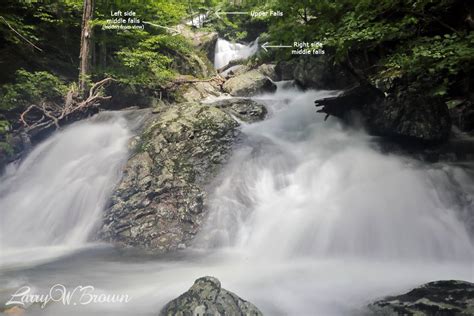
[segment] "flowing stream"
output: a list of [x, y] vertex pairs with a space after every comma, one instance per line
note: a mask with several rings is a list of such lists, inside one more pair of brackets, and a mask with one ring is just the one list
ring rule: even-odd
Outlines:
[[458, 279], [474, 281], [473, 265], [474, 247], [463, 221], [465, 214], [472, 210], [474, 187], [472, 165], [427, 164], [405, 157], [381, 153], [376, 141], [362, 130], [346, 128], [333, 118], [324, 123], [323, 117], [315, 113], [314, 100], [334, 94], [330, 91], [300, 91], [280, 82], [275, 93], [254, 97], [267, 106], [270, 115], [265, 121], [242, 126], [245, 139], [215, 182], [215, 188], [210, 197], [209, 218], [193, 247], [171, 256], [154, 256], [134, 251], [118, 250], [105, 245], [88, 242], [127, 156], [127, 147], [134, 125], [121, 113], [103, 113], [92, 119], [74, 124], [41, 143], [19, 166], [12, 166], [0, 181], [1, 239], [2, 255], [0, 265], [0, 302], [6, 301], [14, 290], [27, 283], [37, 293], [46, 293], [53, 284], [59, 283], [71, 288], [81, 285], [93, 285], [97, 293], [128, 294], [129, 303], [98, 303], [76, 306], [53, 303], [44, 308], [32, 305], [30, 313], [40, 315], [156, 315], [163, 305], [188, 289], [196, 278], [206, 275], [218, 277], [225, 288], [254, 303], [267, 315], [357, 315], [368, 302], [386, 295], [400, 293], [425, 282], [443, 279]]

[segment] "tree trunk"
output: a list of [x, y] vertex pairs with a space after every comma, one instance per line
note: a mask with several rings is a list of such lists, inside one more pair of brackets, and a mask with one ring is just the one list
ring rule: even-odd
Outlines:
[[94, 5], [94, 0], [84, 0], [83, 14], [82, 21], [81, 43], [80, 52], [80, 63], [79, 84], [80, 92], [83, 96], [87, 88], [87, 80], [90, 74], [91, 62], [91, 58], [90, 54], [91, 50], [92, 34], [92, 29], [90, 21], [93, 17]]

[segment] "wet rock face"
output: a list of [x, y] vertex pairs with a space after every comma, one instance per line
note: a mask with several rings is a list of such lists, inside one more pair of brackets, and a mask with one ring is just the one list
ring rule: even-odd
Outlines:
[[177, 298], [168, 303], [160, 312], [160, 316], [176, 316], [199, 315], [212, 315], [214, 316], [223, 315], [259, 316], [263, 314], [253, 304], [242, 299], [235, 294], [222, 288], [219, 280], [213, 277], [204, 277], [196, 280], [193, 286], [186, 292]]
[[0, 135], [0, 175], [2, 174], [6, 165], [18, 159], [31, 148], [31, 143], [29, 137], [25, 134], [8, 135], [10, 136], [4, 140], [1, 133]]
[[450, 280], [452, 281], [438, 281], [425, 284], [403, 295], [388, 297], [373, 303], [368, 307], [370, 311], [369, 315], [377, 315], [436, 316], [461, 316], [474, 315], [474, 284], [467, 282]]
[[249, 99], [234, 98], [236, 99], [226, 99], [211, 103], [209, 104], [221, 109], [234, 116], [238, 119], [242, 121], [247, 123], [251, 123], [263, 120], [267, 113], [265, 106], [254, 101]]
[[211, 96], [219, 96], [221, 93], [219, 84], [212, 82], [197, 82], [183, 85], [181, 89], [181, 95], [182, 99], [186, 102], [197, 102]]
[[474, 103], [470, 101], [466, 100], [456, 100], [450, 102], [455, 103], [450, 108], [450, 112], [453, 124], [463, 132], [472, 132], [474, 129]]
[[204, 216], [206, 197], [204, 187], [217, 172], [220, 166], [228, 157], [233, 141], [237, 134], [238, 123], [228, 114], [217, 108], [196, 103], [183, 103], [163, 110], [157, 119], [149, 123], [135, 146], [135, 153], [129, 160], [124, 170], [123, 178], [112, 196], [109, 208], [105, 211], [100, 236], [104, 240], [123, 246], [136, 246], [164, 252], [185, 247], [198, 231]]
[[279, 80], [295, 80], [298, 85], [304, 88], [335, 90], [344, 89], [354, 85], [357, 82], [353, 75], [335, 63], [329, 55], [319, 55], [311, 56], [297, 58], [287, 61], [278, 63], [275, 69], [276, 75]]
[[451, 121], [449, 112], [446, 105], [438, 98], [408, 91], [401, 89], [387, 96], [376, 88], [370, 85], [365, 85], [346, 90], [337, 96], [315, 101], [318, 107], [323, 107], [318, 111], [344, 119], [349, 118], [351, 111], [357, 111], [361, 113], [370, 133], [374, 135], [389, 137], [400, 140], [420, 142], [430, 144], [441, 143], [449, 138], [451, 127]]
[[364, 113], [368, 120], [370, 128], [381, 135], [406, 137], [425, 142], [434, 143], [438, 143], [447, 140], [450, 134], [451, 128], [451, 119], [446, 105], [438, 98], [411, 93], [402, 93], [398, 95], [390, 97], [378, 104], [376, 103], [364, 108]]
[[278, 81], [279, 78], [276, 72], [276, 65], [270, 64], [263, 64], [259, 66], [257, 70], [261, 73], [269, 78], [274, 81]]
[[271, 80], [257, 70], [253, 70], [234, 77], [226, 81], [223, 86], [223, 90], [233, 96], [252, 96], [256, 95], [260, 93], [268, 92], [272, 92], [276, 90], [276, 86], [272, 82]]

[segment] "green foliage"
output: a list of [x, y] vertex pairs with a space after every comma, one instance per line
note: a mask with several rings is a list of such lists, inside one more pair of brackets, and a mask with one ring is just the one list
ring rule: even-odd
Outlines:
[[139, 43], [137, 48], [133, 49], [126, 48], [117, 53], [119, 59], [123, 66], [121, 70], [116, 73], [123, 83], [127, 83], [133, 86], [142, 85], [148, 88], [157, 88], [163, 85], [175, 75], [175, 71], [170, 67], [173, 61], [173, 57], [177, 54], [185, 55], [190, 53], [192, 48], [183, 36], [157, 35], [149, 38]]
[[0, 89], [0, 110], [11, 110], [17, 108], [22, 109], [32, 104], [36, 104], [45, 100], [60, 101], [67, 92], [68, 88], [59, 78], [47, 72], [42, 71], [36, 72], [28, 72], [22, 69], [17, 71], [15, 83], [3, 85]]
[[0, 141], [0, 152], [4, 152], [8, 155], [12, 155], [14, 154], [14, 150], [12, 146], [9, 143]]
[[[435, 95], [447, 95], [460, 78], [466, 78], [474, 68], [474, 45], [472, 33], [462, 21], [466, 17], [465, 4], [459, 0], [341, 0], [336, 1], [324, 0], [269, 0], [263, 6], [285, 12], [284, 17], [277, 19], [266, 18], [270, 43], [290, 45], [294, 41], [321, 41], [326, 51], [335, 56], [336, 62], [350, 61], [357, 68], [373, 79], [394, 78], [405, 78], [412, 81], [423, 79]], [[280, 50], [271, 52], [276, 59], [287, 59], [292, 56], [288, 50]], [[253, 0], [253, 5], [263, 5]]]
[[470, 32], [467, 36], [459, 36], [456, 34], [447, 34], [443, 36], [425, 37], [421, 37], [414, 40], [403, 46], [387, 59], [385, 66], [389, 68], [394, 68], [402, 70], [402, 72], [410, 74], [418, 74], [427, 73], [434, 76], [445, 76], [456, 75], [462, 72], [468, 72], [473, 69], [473, 65], [472, 61], [474, 54], [474, 32]]
[[11, 127], [9, 122], [6, 120], [1, 120], [0, 118], [0, 134], [3, 134], [9, 131]]

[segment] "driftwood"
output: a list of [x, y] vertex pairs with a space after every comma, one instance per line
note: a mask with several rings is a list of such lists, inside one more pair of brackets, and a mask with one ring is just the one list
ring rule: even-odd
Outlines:
[[106, 78], [94, 84], [93, 84], [89, 91], [89, 94], [87, 98], [82, 100], [79, 97], [78, 91], [72, 89], [67, 93], [64, 104], [60, 105], [53, 102], [42, 102], [39, 104], [31, 104], [20, 116], [20, 121], [24, 125], [26, 133], [28, 133], [34, 130], [45, 129], [52, 127], [59, 128], [61, 122], [76, 114], [82, 113], [91, 108], [98, 106], [100, 102], [111, 98], [111, 96], [101, 96], [101, 88], [112, 81], [112, 78]]

